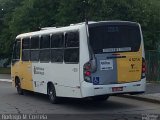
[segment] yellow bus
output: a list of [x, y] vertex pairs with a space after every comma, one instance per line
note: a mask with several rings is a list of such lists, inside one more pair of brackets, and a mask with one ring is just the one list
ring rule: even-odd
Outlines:
[[106, 100], [110, 95], [130, 93], [131, 94], [141, 93], [145, 91], [146, 78], [145, 75], [145, 60], [143, 39], [140, 24], [134, 22], [126, 21], [102, 21], [98, 22], [93, 22], [73, 24], [69, 26], [58, 28], [45, 28], [42, 30], [34, 32], [26, 33], [17, 36], [15, 41], [12, 58], [12, 64], [11, 73], [13, 84], [17, 89], [18, 94], [23, 94], [23, 91], [26, 90], [44, 94], [48, 95], [51, 103], [56, 103], [59, 101], [59, 97], [84, 98], [90, 97], [94, 100], [100, 100], [98, 101]]

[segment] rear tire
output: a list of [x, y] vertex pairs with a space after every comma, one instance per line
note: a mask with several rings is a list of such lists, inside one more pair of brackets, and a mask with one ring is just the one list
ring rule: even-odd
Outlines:
[[19, 95], [23, 95], [24, 93], [23, 89], [21, 88], [21, 84], [19, 78], [16, 78], [16, 84], [17, 92]]
[[55, 88], [53, 84], [50, 84], [48, 87], [48, 93], [49, 99], [52, 104], [57, 104], [59, 101], [57, 95], [56, 97], [56, 92]]
[[102, 102], [107, 100], [109, 97], [108, 95], [102, 95], [100, 96], [93, 96], [92, 99], [94, 101], [98, 101]]

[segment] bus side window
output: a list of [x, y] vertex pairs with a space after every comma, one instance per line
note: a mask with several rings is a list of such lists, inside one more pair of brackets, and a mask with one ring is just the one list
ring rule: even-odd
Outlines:
[[14, 45], [13, 56], [13, 58], [11, 58], [15, 61], [18, 61], [20, 58], [20, 44], [21, 46], [20, 42], [21, 43], [19, 39], [17, 39]]
[[31, 52], [30, 59], [31, 61], [35, 61], [35, 62], [39, 61], [39, 36], [33, 36], [35, 37], [31, 37], [31, 49], [30, 54]]
[[40, 61], [45, 62], [49, 62], [50, 60], [50, 35], [42, 35], [40, 39], [40, 54], [39, 58], [40, 56]]
[[51, 48], [63, 48], [64, 46], [64, 37], [63, 33], [58, 33], [60, 34], [53, 34], [51, 37]]
[[67, 32], [65, 35], [65, 45], [64, 58], [64, 62], [67, 63], [78, 63], [79, 61], [79, 32], [77, 31], [73, 32]]
[[63, 57], [64, 51], [63, 53], [64, 49], [63, 51], [64, 47], [64, 34], [62, 33], [58, 33], [60, 34], [53, 34], [51, 37], [51, 62], [55, 62], [62, 63], [63, 61]]
[[79, 33], [77, 32], [69, 32], [65, 34], [65, 46], [68, 47], [79, 47]]
[[29, 61], [30, 59], [30, 38], [26, 38], [22, 39], [22, 61]]

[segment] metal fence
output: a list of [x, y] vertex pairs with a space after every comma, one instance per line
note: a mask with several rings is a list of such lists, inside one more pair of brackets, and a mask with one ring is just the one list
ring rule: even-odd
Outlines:
[[146, 59], [146, 64], [147, 68], [146, 66], [147, 72], [146, 73], [147, 81], [149, 81], [160, 82], [160, 51], [145, 51]]

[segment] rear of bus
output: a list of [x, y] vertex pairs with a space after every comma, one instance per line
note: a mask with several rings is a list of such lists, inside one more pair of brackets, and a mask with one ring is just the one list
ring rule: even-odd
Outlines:
[[[91, 57], [90, 61], [89, 61], [85, 64], [84, 65], [84, 78], [85, 82], [92, 84], [93, 91], [95, 91], [90, 94], [88, 91], [88, 95], [82, 90], [83, 95], [86, 96], [93, 96], [113, 94], [117, 94], [130, 93], [132, 94], [137, 93], [141, 93], [145, 91], [146, 78], [145, 77], [145, 61], [144, 50], [143, 39], [140, 25], [138, 23], [123, 21], [112, 21], [110, 22], [102, 22], [92, 23], [88, 25], [88, 30], [89, 36], [88, 38]], [[89, 90], [89, 86], [88, 88], [86, 87], [85, 91]]]

